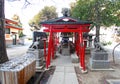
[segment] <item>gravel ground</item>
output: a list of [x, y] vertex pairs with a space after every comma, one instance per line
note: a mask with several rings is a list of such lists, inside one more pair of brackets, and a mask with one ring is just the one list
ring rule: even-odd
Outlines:
[[[85, 74], [81, 73], [81, 71], [79, 67], [77, 66], [76, 65], [75, 69], [79, 83], [80, 84], [108, 84], [107, 81], [109, 79], [120, 79], [120, 60], [117, 60], [117, 62], [115, 65], [111, 60], [110, 65], [114, 70], [115, 71], [111, 70], [113, 71], [92, 71], [88, 68], [87, 67], [88, 73]], [[88, 62], [90, 55], [87, 55], [86, 58], [86, 62]]]

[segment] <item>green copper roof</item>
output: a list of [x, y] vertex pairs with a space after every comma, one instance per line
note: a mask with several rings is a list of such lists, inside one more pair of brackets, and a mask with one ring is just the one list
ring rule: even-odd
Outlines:
[[64, 17], [61, 17], [49, 20], [41, 22], [39, 23], [42, 24], [92, 24], [92, 22], [88, 21], [83, 21], [69, 17], [68, 17], [62, 16]]

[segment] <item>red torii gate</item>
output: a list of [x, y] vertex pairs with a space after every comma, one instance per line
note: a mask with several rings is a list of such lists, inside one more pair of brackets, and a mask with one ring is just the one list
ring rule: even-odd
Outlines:
[[75, 19], [74, 19], [70, 17], [64, 17], [66, 16], [55, 19], [50, 20], [42, 22], [41, 21], [42, 26], [43, 26], [47, 29], [44, 29], [45, 32], [49, 32], [49, 38], [48, 49], [48, 53], [46, 56], [46, 50], [45, 50], [46, 48], [44, 47], [44, 53], [46, 61], [46, 67], [48, 68], [50, 64], [51, 58], [51, 56], [53, 60], [54, 58], [54, 54], [56, 50], [55, 47], [57, 40], [56, 42], [57, 38], [57, 32], [72, 32], [74, 33], [75, 41], [74, 40], [75, 44], [75, 49], [76, 53], [78, 56], [80, 60], [80, 66], [84, 72], [86, 70], [85, 63], [85, 48], [86, 46], [83, 40], [83, 34], [84, 32], [88, 32], [90, 31], [89, 26], [90, 28], [90, 24], [92, 24], [92, 22], [86, 21], [82, 21]]

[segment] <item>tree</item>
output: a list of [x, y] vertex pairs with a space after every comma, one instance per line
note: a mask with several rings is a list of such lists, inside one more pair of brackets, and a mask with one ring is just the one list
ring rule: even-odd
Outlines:
[[44, 20], [45, 17], [48, 21], [49, 20], [57, 17], [56, 8], [53, 6], [45, 6], [44, 9], [41, 10], [43, 19], [40, 20]]
[[94, 22], [94, 26], [96, 27], [96, 36], [98, 39], [99, 42], [99, 36], [100, 26], [108, 26], [106, 27], [113, 25], [119, 26], [120, 24], [120, 0], [85, 0], [87, 1], [83, 0], [79, 0], [74, 4], [76, 5], [72, 4], [71, 7], [71, 12], [72, 16], [78, 18], [82, 20], [89, 20]]
[[17, 25], [15, 26], [22, 27], [22, 22], [21, 24], [20, 17], [16, 14], [14, 14], [12, 18], [12, 20], [17, 22], [19, 24], [15, 24]]
[[0, 64], [5, 62], [9, 60], [8, 59], [6, 51], [5, 37], [5, 22], [4, 9], [4, 0], [0, 0]]
[[[35, 28], [36, 30], [40, 29], [39, 24], [40, 20], [41, 21], [52, 19], [57, 17], [58, 15], [56, 11], [56, 8], [53, 6], [46, 6], [40, 11], [39, 12], [39, 13], [34, 16], [33, 19], [30, 20], [29, 23], [30, 26]], [[34, 30], [34, 29], [33, 28], [33, 30]]]

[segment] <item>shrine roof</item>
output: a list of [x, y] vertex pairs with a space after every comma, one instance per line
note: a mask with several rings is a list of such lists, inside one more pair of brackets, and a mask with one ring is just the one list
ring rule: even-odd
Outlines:
[[67, 24], [92, 24], [92, 22], [90, 21], [84, 21], [72, 18], [73, 17], [68, 17], [62, 16], [64, 17], [61, 17], [53, 19], [47, 20], [39, 23], [42, 24], [46, 24], [50, 25], [54, 24], [52, 25], [57, 24], [62, 24], [60, 25], [64, 24], [62, 25]]

